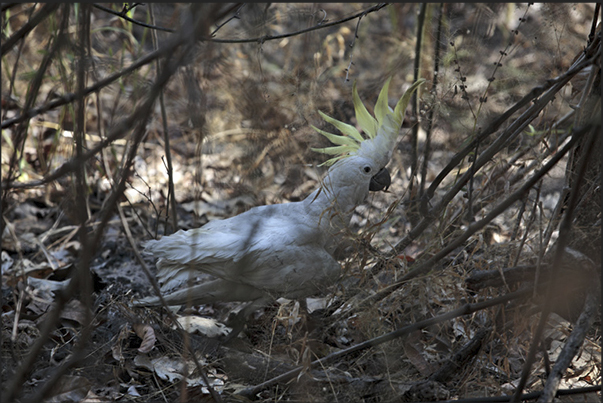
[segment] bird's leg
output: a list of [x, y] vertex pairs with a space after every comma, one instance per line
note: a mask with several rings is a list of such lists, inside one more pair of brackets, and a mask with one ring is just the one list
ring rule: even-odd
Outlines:
[[[179, 305], [183, 305], [189, 303], [193, 305], [220, 302], [247, 301], [259, 298], [263, 296], [264, 292], [256, 288], [246, 285], [232, 282], [221, 279], [216, 279], [202, 284], [184, 288], [168, 294], [164, 294], [163, 297], [168, 306]], [[152, 296], [132, 302], [136, 306], [160, 306], [161, 302], [158, 297]]]
[[246, 323], [247, 319], [253, 312], [261, 307], [266, 305], [271, 302], [274, 298], [267, 296], [257, 299], [246, 304], [240, 311], [235, 314], [231, 314], [227, 320], [225, 324], [233, 330], [223, 339], [224, 344], [238, 335], [243, 329]]

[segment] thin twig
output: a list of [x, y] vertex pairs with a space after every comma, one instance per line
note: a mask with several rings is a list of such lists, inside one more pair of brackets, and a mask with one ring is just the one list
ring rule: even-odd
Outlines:
[[480, 144], [478, 140], [475, 145], [475, 149], [472, 156], [472, 162], [469, 170], [470, 174], [469, 175], [467, 197], [467, 209], [465, 217], [468, 223], [474, 221], [473, 188], [475, 177], [477, 170], [476, 164], [478, 159], [479, 151], [479, 146]]
[[[65, 39], [63, 33], [67, 30], [69, 22], [69, 14], [65, 5], [63, 8], [63, 14], [58, 33], [55, 35], [53, 43], [49, 50], [45, 54], [39, 66], [36, 74], [29, 86], [26, 97], [24, 108], [28, 109], [32, 107], [36, 101], [46, 73], [52, 62], [54, 56], [60, 49]], [[3, 179], [2, 184], [10, 183], [19, 177], [19, 173], [16, 169], [19, 165], [17, 159], [22, 158], [28, 133], [29, 121], [25, 121], [20, 123], [16, 128], [13, 139], [13, 147], [8, 166], [8, 171], [6, 175]], [[6, 209], [9, 192], [3, 191], [1, 202], [3, 210]], [[3, 222], [0, 225], [3, 231]]]
[[[155, 278], [150, 271], [138, 249], [135, 241], [133, 237], [122, 207], [119, 203], [117, 207], [124, 232], [128, 241], [137, 260], [155, 292], [165, 309], [169, 318], [182, 334], [184, 339], [188, 334], [183, 328], [181, 324], [177, 319], [175, 315], [168, 307], [166, 302], [163, 297], [159, 286]], [[207, 386], [215, 402], [220, 402], [221, 400], [211, 385], [207, 376], [206, 372], [200, 363], [190, 343], [185, 343], [196, 366], [203, 380]]]
[[[168, 183], [169, 191], [168, 204], [168, 212], [171, 208], [172, 222], [172, 231], [174, 232], [178, 230], [178, 224], [177, 209], [173, 176], [173, 168], [169, 135], [167, 115], [164, 99], [163, 92], [161, 90], [159, 97], [159, 101], [162, 120], [162, 126], [164, 134], [164, 149], [167, 163]], [[153, 31], [152, 36], [154, 48], [158, 49], [158, 40], [156, 31]], [[155, 24], [155, 19], [153, 9], [153, 4], [149, 4], [149, 9], [151, 22]], [[156, 64], [157, 71], [160, 67], [159, 62], [157, 59]], [[165, 234], [168, 234], [167, 229]]]
[[57, 2], [58, 3], [50, 2], [52, 3], [47, 3], [30, 19], [16, 32], [9, 38], [4, 41], [0, 46], [0, 56], [4, 56], [14, 45], [17, 41], [23, 38], [45, 19], [50, 16], [53, 12], [57, 10], [61, 3]]
[[253, 387], [247, 388], [237, 393], [251, 398], [261, 391], [278, 383], [285, 382], [294, 378], [303, 370], [307, 370], [318, 365], [325, 365], [341, 358], [355, 352], [370, 348], [406, 335], [414, 331], [423, 329], [430, 326], [450, 320], [454, 318], [466, 315], [519, 298], [529, 295], [532, 289], [523, 289], [505, 295], [476, 303], [470, 304], [469, 303], [451, 311], [404, 327], [345, 349], [332, 353], [320, 359], [313, 361], [308, 366], [301, 366]]
[[2, 3], [0, 6], [0, 12], [4, 13], [6, 10], [23, 3], [19, 2], [14, 2], [16, 3]]
[[[14, 87], [14, 83], [17, 75], [18, 67], [21, 54], [26, 41], [20, 41], [19, 48], [16, 55], [15, 60], [11, 74], [9, 88], [8, 93], [5, 97], [11, 98]], [[32, 14], [35, 10], [35, 6], [30, 8], [30, 13], [28, 18], [31, 19]], [[1, 119], [4, 119], [6, 115], [4, 113]], [[7, 112], [9, 111], [5, 111], [5, 113]]]
[[[105, 87], [145, 65], [165, 55], [172, 53], [182, 42], [184, 38], [175, 36], [172, 40], [167, 43], [161, 48], [142, 57], [128, 67], [119, 72], [109, 76], [84, 90], [84, 95], [88, 95]], [[4, 129], [48, 111], [72, 102], [75, 100], [75, 93], [67, 93], [46, 104], [36, 108], [31, 109], [27, 109], [18, 116], [2, 121], [0, 128]]]
[[513, 266], [517, 266], [519, 262], [522, 250], [527, 240], [531, 227], [535, 220], [538, 204], [540, 200], [540, 194], [542, 183], [541, 181], [536, 190], [536, 194], [533, 206], [528, 222], [524, 231], [524, 236], [523, 236], [517, 249], [517, 254], [512, 264]]
[[204, 38], [204, 40], [219, 43], [263, 43], [267, 41], [288, 38], [309, 32], [342, 24], [343, 23], [357, 18], [361, 18], [373, 12], [375, 12], [389, 5], [389, 3], [380, 3], [365, 10], [348, 17], [346, 17], [336, 21], [324, 24], [320, 23], [314, 26], [289, 33], [278, 35], [265, 35], [260, 37], [245, 39], [230, 39], [208, 38]]
[[[140, 67], [153, 61], [156, 59], [172, 52], [174, 48], [184, 39], [180, 38], [176, 38], [171, 42], [167, 43], [161, 48], [144, 56], [127, 68], [102, 80], [85, 90], [85, 95], [105, 87], [122, 77], [134, 71]], [[274, 36], [267, 35], [262, 37], [245, 40], [225, 40], [210, 38], [203, 39], [218, 43], [251, 43], [255, 42], [262, 43], [268, 40], [280, 39], [295, 36], [304, 33], [340, 24], [379, 10], [389, 4], [387, 3], [381, 3], [352, 16], [330, 23], [319, 25], [291, 33]], [[27, 110], [13, 118], [2, 121], [0, 128], [4, 129], [18, 123], [36, 116], [54, 108], [73, 102], [75, 95], [71, 93], [62, 96], [40, 107]], [[35, 182], [30, 185], [24, 184], [19, 184], [19, 187], [26, 187], [39, 186], [40, 183]]]
[[[436, 108], [436, 102], [433, 102], [430, 108], [425, 128], [426, 138], [423, 153], [423, 157], [421, 169], [421, 177], [419, 195], [421, 198], [425, 192], [425, 186], [427, 175], [427, 169], [431, 147], [431, 138], [434, 116]], [[444, 3], [440, 3], [437, 33], [435, 44], [434, 57], [434, 67], [432, 84], [430, 92], [434, 100], [437, 94], [437, 88], [439, 81], [439, 73], [440, 55], [441, 41], [444, 13]], [[421, 211], [422, 215], [427, 212]], [[424, 205], [421, 202], [421, 207]]]
[[576, 322], [573, 329], [556, 361], [543, 389], [542, 394], [538, 400], [539, 403], [544, 403], [553, 401], [554, 396], [556, 396], [560, 382], [571, 362], [578, 352], [583, 343], [587, 333], [591, 327], [598, 309], [600, 301], [597, 296], [601, 292], [594, 287], [594, 289], [587, 294], [583, 311]]
[[[424, 209], [426, 210], [430, 199], [434, 196], [435, 192], [442, 182], [455, 167], [474, 149], [477, 142], [483, 143], [490, 135], [497, 131], [502, 124], [508, 120], [518, 111], [535, 100], [542, 95], [545, 94], [549, 100], [572, 78], [581, 71], [594, 63], [599, 59], [600, 49], [593, 49], [593, 53], [590, 57], [579, 60], [573, 65], [563, 74], [553, 79], [547, 80], [543, 85], [535, 87], [514, 105], [493, 121], [482, 131], [478, 132], [473, 141], [452, 157], [449, 163], [439, 173], [423, 196]], [[536, 107], [532, 104], [528, 110]], [[527, 111], [521, 116], [527, 116]]]
[[[82, 251], [78, 261], [75, 266], [76, 270], [71, 281], [78, 283], [78, 288], [74, 288], [74, 294], [65, 296], [66, 301], [74, 297], [77, 292], [84, 308], [84, 313], [82, 323], [82, 329], [72, 350], [69, 358], [56, 368], [45, 382], [37, 388], [33, 396], [27, 401], [34, 402], [39, 402], [44, 400], [58, 381], [66, 372], [80, 361], [83, 357], [84, 350], [91, 337], [93, 328], [92, 321], [92, 294], [93, 290], [90, 269], [90, 264], [96, 251], [96, 245], [90, 243], [86, 224], [88, 220], [88, 213], [87, 209], [88, 197], [85, 165], [81, 165], [75, 172], [75, 193], [74, 197], [76, 214], [79, 222], [79, 239], [82, 246]], [[77, 93], [80, 94], [85, 86], [86, 76], [86, 67], [83, 61], [86, 60], [86, 45], [89, 41], [90, 25], [90, 6], [82, 3], [79, 13], [77, 53], [80, 61], [76, 71], [76, 77]], [[85, 134], [86, 100], [84, 96], [77, 96], [75, 115], [76, 128], [74, 134], [76, 155], [81, 155], [85, 146]]]
[[427, 272], [441, 270], [443, 267], [437, 267], [436, 263], [455, 249], [461, 245], [473, 234], [484, 227], [490, 222], [518, 200], [528, 191], [552, 169], [566, 153], [570, 151], [574, 146], [592, 127], [588, 126], [580, 129], [573, 133], [571, 140], [548, 161], [541, 169], [536, 172], [517, 190], [497, 205], [482, 219], [470, 224], [465, 232], [446, 245], [430, 258], [423, 262], [415, 264], [414, 268], [405, 275], [397, 282], [386, 287], [362, 301], [358, 306], [365, 306], [370, 305], [390, 294], [394, 291], [399, 288], [409, 280]]
[[[127, 120], [131, 124], [136, 123], [136, 128], [133, 134], [131, 146], [119, 182], [107, 200], [105, 209], [101, 211], [101, 217], [95, 233], [91, 234], [89, 244], [94, 246], [99, 244], [105, 229], [110, 219], [113, 215], [113, 207], [117, 204], [125, 189], [125, 185], [139, 145], [146, 133], [146, 123], [153, 110], [153, 106], [161, 88], [165, 86], [190, 49], [190, 40], [189, 45], [179, 53], [174, 54], [174, 48], [171, 49], [172, 58], [166, 59], [165, 66], [160, 73], [147, 98]], [[11, 401], [23, 385], [23, 380], [27, 373], [33, 368], [33, 364], [55, 326], [66, 303], [80, 286], [79, 282], [80, 276], [76, 276], [58, 296], [55, 304], [48, 314], [48, 317], [41, 330], [40, 335], [36, 341], [31, 347], [27, 356], [16, 370], [3, 396], [7, 401]], [[81, 259], [81, 267], [87, 267], [93, 255], [84, 254]], [[188, 31], [177, 35], [175, 42], [179, 44], [184, 44]], [[71, 161], [84, 161], [89, 153], [80, 158], [76, 157]], [[85, 98], [85, 91], [81, 91], [81, 96]], [[78, 167], [70, 167], [70, 173]], [[121, 137], [127, 133], [118, 133]], [[85, 248], [86, 252], [92, 248]], [[119, 130], [124, 127], [120, 124]]]
[[[357, 40], [359, 36], [358, 35], [360, 25], [362, 18], [367, 14], [363, 14], [358, 17], [358, 19], [352, 41], [349, 46], [350, 48], [350, 54], [348, 67], [345, 69], [346, 73], [345, 80], [346, 82], [349, 81], [349, 75], [351, 68], [353, 65], [353, 52], [356, 41]], [[321, 25], [322, 22], [318, 24]]]
[[[575, 210], [579, 197], [579, 192], [593, 147], [592, 146], [597, 135], [600, 134], [601, 126], [599, 122], [599, 126], [589, 127], [587, 132], [589, 135], [584, 145], [584, 149], [581, 155], [581, 160], [577, 165], [576, 181], [573, 185], [565, 213], [559, 228], [559, 237], [557, 241], [555, 252], [552, 261], [552, 275], [546, 295], [543, 310], [522, 370], [521, 376], [511, 402], [518, 402], [529, 377], [539, 344], [551, 310], [555, 285], [561, 265], [566, 245], [568, 244]], [[577, 138], [573, 137], [572, 142]]]
[[485, 327], [478, 330], [474, 336], [460, 350], [453, 354], [451, 358], [446, 360], [440, 368], [429, 377], [429, 380], [443, 383], [449, 381], [471, 358], [476, 356], [481, 349], [485, 339], [489, 337], [492, 332], [492, 327]]
[[[118, 12], [109, 8], [103, 6], [99, 4], [93, 4], [93, 7], [106, 12], [117, 16], [123, 19], [136, 25], [142, 26], [142, 27], [151, 29], [154, 31], [163, 31], [173, 33], [176, 31], [172, 29], [145, 23], [141, 21], [128, 17], [125, 12]], [[151, 5], [153, 4], [148, 4]]]
[[[260, 37], [245, 39], [230, 39], [214, 38], [213, 36], [217, 31], [220, 28], [232, 19], [238, 18], [239, 9], [234, 16], [229, 19], [222, 24], [218, 26], [214, 32], [212, 32], [208, 38], [203, 38], [203, 40], [218, 43], [263, 43], [267, 41], [287, 38], [316, 30], [338, 25], [357, 18], [361, 18], [370, 13], [377, 11], [390, 4], [386, 3], [380, 3], [354, 15], [332, 22], [326, 24], [320, 23], [314, 26], [293, 32], [274, 36], [270, 35], [265, 35]], [[149, 28], [156, 30], [160, 30], [168, 32], [174, 32], [174, 30], [147, 24], [140, 21], [134, 20], [126, 16], [122, 13], [109, 9], [99, 5], [95, 4], [94, 7], [113, 14], [125, 19], [130, 22]]]
[[[413, 187], [416, 181], [419, 170], [418, 155], [419, 157], [419, 143], [418, 139], [419, 125], [418, 123], [419, 119], [418, 103], [420, 87], [417, 91], [413, 92], [411, 100], [411, 113], [416, 123], [412, 125], [411, 132], [411, 177], [409, 183], [409, 194], [412, 198], [413, 192]], [[415, 57], [413, 69], [414, 82], [418, 81], [420, 77], [420, 71], [422, 56], [422, 47], [423, 39], [425, 34], [424, 30], [427, 8], [427, 3], [421, 3], [419, 7], [415, 49]], [[412, 214], [417, 211], [418, 204], [418, 200], [416, 199], [411, 201], [411, 219], [415, 222], [416, 214]]]
[[[484, 397], [479, 397], [441, 401], [437, 403], [502, 403], [509, 402], [512, 396], [502, 396]], [[558, 391], [554, 397], [580, 395], [584, 395], [601, 391], [602, 387], [601, 385], [595, 385], [581, 388], [563, 389]], [[528, 393], [521, 395], [521, 402], [537, 399], [542, 395], [543, 391], [538, 391], [534, 392]], [[554, 400], [548, 400], [549, 402]]]
[[[491, 75], [487, 80], [488, 83], [481, 97], [479, 97], [479, 105], [477, 111], [475, 115], [474, 126], [474, 132], [477, 125], [481, 110], [483, 106], [487, 101], [489, 91], [491, 86], [495, 79], [495, 75], [499, 68], [502, 67], [502, 62], [505, 57], [508, 56], [509, 49], [513, 46], [513, 40], [510, 40], [505, 49], [501, 51], [499, 51], [500, 55], [498, 61], [494, 62], [494, 68]], [[524, 12], [523, 16], [519, 18], [519, 23], [515, 29], [511, 30], [511, 34], [518, 35], [520, 26], [528, 20], [526, 18], [530, 9], [531, 4], [529, 2]]]
[[217, 25], [210, 35], [213, 38], [217, 32], [219, 30], [229, 22], [233, 20], [234, 19], [240, 19], [239, 14], [240, 12], [246, 4], [247, 3], [242, 3], [237, 10], [232, 16], [222, 23]]
[[[565, 73], [555, 79], [549, 80], [555, 83], [543, 94], [537, 100], [533, 100], [533, 104], [504, 131], [487, 149], [483, 151], [475, 162], [475, 171], [479, 170], [495, 156], [505, 144], [517, 137], [527, 126], [553, 99], [557, 93], [573, 77], [580, 71], [598, 60], [600, 53], [600, 47], [592, 56], [574, 65]], [[457, 180], [449, 191], [430, 209], [428, 213], [395, 247], [387, 256], [396, 256], [398, 251], [403, 250], [436, 219], [448, 204], [465, 185], [473, 173], [469, 170]], [[455, 155], [447, 166], [431, 185], [425, 194], [423, 202], [427, 203], [434, 193], [441, 181], [454, 166], [452, 162], [458, 163], [462, 160], [461, 155], [465, 155], [475, 146], [477, 141], [483, 141], [484, 136], [479, 135], [465, 149]], [[540, 87], [536, 87], [530, 92], [528, 99], [535, 93], [540, 93]], [[490, 127], [497, 127], [504, 122], [497, 119]], [[503, 116], [515, 108], [509, 109]]]

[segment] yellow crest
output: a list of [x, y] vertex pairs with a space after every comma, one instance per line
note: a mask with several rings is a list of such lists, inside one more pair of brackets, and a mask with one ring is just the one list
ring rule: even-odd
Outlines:
[[343, 135], [338, 135], [324, 131], [313, 126], [312, 128], [330, 140], [336, 146], [323, 148], [312, 148], [312, 150], [320, 153], [337, 156], [328, 160], [324, 164], [331, 165], [340, 159], [357, 153], [363, 142], [375, 140], [382, 135], [387, 139], [379, 139], [380, 147], [387, 153], [387, 148], [392, 149], [403, 121], [405, 110], [412, 94], [426, 79], [421, 79], [416, 82], [406, 91], [393, 110], [388, 106], [388, 93], [391, 76], [386, 82], [381, 90], [374, 108], [375, 117], [370, 114], [358, 95], [356, 83], [353, 84], [353, 100], [356, 118], [361, 129], [368, 138], [363, 137], [356, 127], [333, 118], [320, 111], [319, 112], [323, 119], [337, 128]]

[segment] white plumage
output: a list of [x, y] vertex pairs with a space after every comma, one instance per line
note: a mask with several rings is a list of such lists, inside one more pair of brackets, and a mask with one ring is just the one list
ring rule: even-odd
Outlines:
[[[326, 162], [331, 166], [323, 179], [320, 187], [302, 201], [275, 205], [259, 206], [231, 218], [211, 221], [200, 228], [186, 231], [181, 230], [169, 236], [146, 242], [145, 249], [157, 258], [157, 276], [163, 292], [179, 287], [177, 291], [163, 295], [168, 305], [179, 305], [187, 303], [202, 304], [215, 302], [246, 301], [251, 303], [240, 313], [243, 317], [267, 302], [280, 297], [292, 299], [304, 298], [323, 291], [338, 279], [341, 269], [334, 255], [355, 207], [365, 201], [370, 190], [379, 190], [389, 186], [390, 177], [385, 168], [390, 159], [410, 95], [424, 80], [415, 83], [403, 96], [394, 110], [387, 106], [388, 79], [381, 92], [375, 108], [375, 119], [370, 115], [360, 100], [354, 84], [353, 94], [357, 120], [368, 139], [364, 138], [355, 127], [320, 114], [342, 132], [343, 136], [336, 135], [314, 128], [338, 146], [314, 150], [338, 156]], [[187, 279], [200, 272], [212, 275], [216, 279], [196, 286], [186, 287]], [[161, 303], [157, 296], [134, 301], [136, 305], [154, 306]]]

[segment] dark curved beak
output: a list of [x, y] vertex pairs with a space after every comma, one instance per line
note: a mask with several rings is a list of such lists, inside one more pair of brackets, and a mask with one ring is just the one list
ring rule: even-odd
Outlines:
[[387, 191], [387, 190], [391, 184], [391, 178], [389, 172], [386, 168], [382, 168], [378, 173], [371, 178], [369, 188], [370, 191], [380, 191], [382, 190]]

